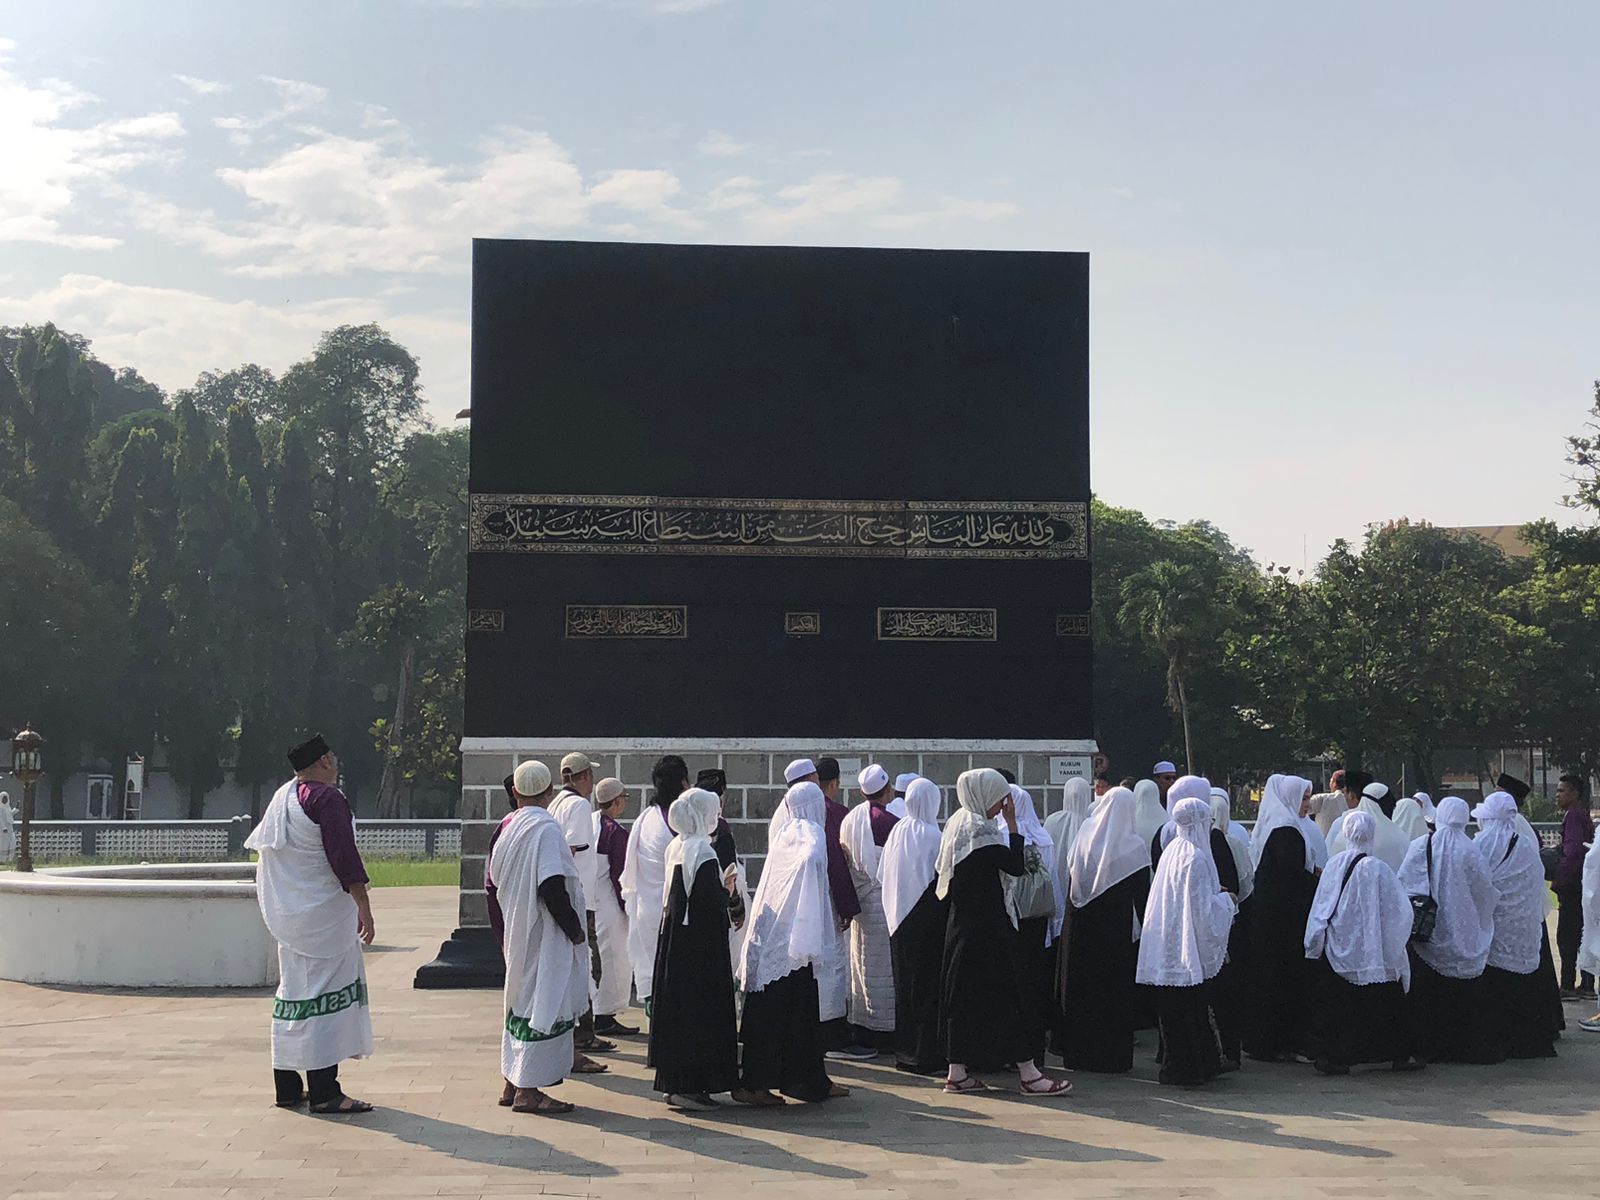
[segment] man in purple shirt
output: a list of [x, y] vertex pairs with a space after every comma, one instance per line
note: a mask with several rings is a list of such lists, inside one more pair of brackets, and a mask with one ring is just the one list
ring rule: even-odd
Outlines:
[[1550, 881], [1558, 901], [1557, 944], [1561, 959], [1561, 993], [1564, 1000], [1593, 1000], [1597, 999], [1594, 975], [1585, 972], [1580, 975], [1577, 966], [1578, 953], [1583, 939], [1582, 874], [1587, 845], [1594, 840], [1594, 824], [1588, 808], [1584, 778], [1576, 774], [1562, 774], [1558, 784], [1556, 800], [1563, 813], [1558, 856]]
[[[843, 932], [861, 912], [861, 905], [840, 838], [841, 827], [849, 809], [837, 799], [841, 790], [839, 762], [836, 758], [824, 757], [816, 760], [815, 778], [825, 796], [825, 834], [829, 885], [840, 936], [838, 944], [836, 969], [828, 975], [831, 992], [822, 996], [823, 1011], [829, 1011], [829, 995], [835, 993], [838, 1014], [822, 1022], [823, 1043], [830, 1057], [851, 1059], [875, 1057], [875, 1051], [855, 1045], [846, 1017], [849, 986], [848, 941]], [[819, 989], [824, 982], [819, 975]]]

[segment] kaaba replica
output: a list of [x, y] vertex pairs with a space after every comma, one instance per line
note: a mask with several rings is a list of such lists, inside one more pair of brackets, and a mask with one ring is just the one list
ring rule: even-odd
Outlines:
[[1045, 811], [1059, 806], [1066, 779], [1087, 773], [1093, 749], [1088, 508], [1088, 255], [1063, 253], [776, 248], [481, 240], [474, 243], [470, 509], [461, 929], [418, 977], [419, 987], [497, 982], [499, 954], [488, 937], [482, 877], [489, 834], [505, 809], [500, 782], [518, 760], [583, 750], [630, 786], [630, 818], [662, 752], [728, 772], [727, 816], [754, 875], [790, 758], [834, 754], [851, 776], [867, 760], [928, 776], [952, 794], [956, 774], [974, 764], [1011, 767]]

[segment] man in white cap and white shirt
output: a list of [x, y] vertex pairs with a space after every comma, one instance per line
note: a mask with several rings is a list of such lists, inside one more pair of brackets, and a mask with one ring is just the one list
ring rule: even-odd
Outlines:
[[[595, 849], [594, 808], [591, 799], [597, 776], [594, 762], [583, 752], [572, 752], [563, 757], [560, 764], [561, 788], [547, 810], [562, 828], [582, 886], [585, 905], [583, 913], [588, 944], [591, 950], [591, 1002], [598, 983], [600, 970], [595, 923], [594, 897], [598, 891], [598, 856]], [[592, 1003], [578, 1025], [575, 1035], [575, 1048], [581, 1052], [602, 1052], [615, 1050], [615, 1044], [595, 1035]]]
[[897, 775], [894, 782], [894, 799], [884, 809], [898, 819], [903, 819], [907, 813], [905, 797], [911, 785], [920, 777], [914, 772], [908, 772]]
[[1167, 799], [1169, 790], [1178, 778], [1178, 772], [1174, 763], [1168, 760], [1158, 761], [1153, 767], [1151, 777], [1158, 786], [1160, 801], [1163, 809], [1167, 809]]
[[880, 764], [871, 764], [858, 773], [857, 783], [862, 800], [849, 810], [841, 826], [841, 840], [862, 910], [851, 923], [849, 1017], [853, 1046], [872, 1052], [892, 1048], [896, 1019], [896, 1007], [890, 938], [879, 875], [880, 852], [897, 820], [886, 807], [893, 794], [889, 776]]

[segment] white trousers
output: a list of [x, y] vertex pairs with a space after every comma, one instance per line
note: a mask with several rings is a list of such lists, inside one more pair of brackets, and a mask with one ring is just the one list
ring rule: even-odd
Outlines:
[[628, 921], [609, 878], [599, 880], [594, 913], [596, 942], [601, 965], [601, 978], [592, 1000], [596, 1016], [614, 1016], [629, 1008], [632, 979], [631, 961], [628, 950]]

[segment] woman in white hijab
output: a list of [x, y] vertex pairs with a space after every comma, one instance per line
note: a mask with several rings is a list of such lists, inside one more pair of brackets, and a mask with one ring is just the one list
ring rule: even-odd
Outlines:
[[1228, 792], [1222, 788], [1213, 786], [1210, 791], [1210, 804], [1212, 809], [1214, 828], [1220, 829], [1229, 839], [1236, 839], [1248, 846], [1251, 832], [1241, 823], [1232, 819], [1232, 801]]
[[1205, 984], [1219, 972], [1225, 959], [1229, 932], [1236, 908], [1235, 898], [1222, 889], [1209, 847], [1211, 815], [1206, 799], [1180, 799], [1171, 810], [1176, 833], [1162, 855], [1153, 879], [1140, 940], [1136, 980], [1155, 989], [1163, 1046], [1160, 1083], [1190, 1086], [1205, 1083], [1221, 1072], [1221, 1057], [1211, 1021]]
[[[1584, 920], [1584, 931], [1577, 959], [1577, 970], [1600, 976], [1600, 838], [1596, 838], [1584, 857], [1581, 887], [1581, 903]], [[1578, 1023], [1580, 1028], [1588, 1032], [1600, 1032], [1600, 1011]]]
[[[996, 770], [982, 769], [966, 771], [957, 780], [958, 809], [945, 826], [937, 858], [937, 895], [950, 903], [943, 954], [940, 1014], [942, 1049], [949, 1066], [945, 1091], [959, 1093], [987, 1090], [987, 1086], [968, 1071], [1016, 1064], [1024, 1094], [1056, 1097], [1070, 1092], [1071, 1083], [1046, 1077], [1032, 1060], [1037, 1051], [1026, 1010], [1024, 975], [1014, 913], [1009, 908], [1003, 879], [1024, 874], [1024, 845], [1008, 783]], [[1004, 816], [1005, 834], [993, 819], [997, 814]]]
[[1401, 885], [1409, 896], [1432, 896], [1437, 904], [1436, 923], [1429, 939], [1411, 942], [1412, 970], [1411, 1007], [1417, 1055], [1427, 1062], [1497, 1062], [1502, 1056], [1485, 1008], [1482, 976], [1494, 936], [1494, 912], [1499, 899], [1489, 868], [1465, 831], [1470, 816], [1464, 799], [1448, 796], [1437, 805], [1435, 832], [1412, 843], [1398, 874]]
[[1504, 1058], [1525, 1059], [1556, 1056], [1555, 1041], [1559, 1034], [1548, 1003], [1548, 980], [1540, 969], [1540, 953], [1543, 943], [1546, 885], [1538, 844], [1523, 837], [1516, 829], [1517, 808], [1511, 794], [1499, 790], [1487, 797], [1472, 813], [1479, 825], [1479, 834], [1471, 843], [1489, 869], [1498, 898], [1494, 912], [1493, 934], [1482, 982], [1489, 1018], [1487, 1025], [1498, 1034]]
[[723, 872], [711, 840], [720, 818], [720, 801], [713, 792], [693, 787], [671, 802], [667, 818], [677, 835], [665, 853], [666, 888], [653, 973], [647, 1065], [655, 1069], [654, 1089], [666, 1096], [669, 1107], [699, 1111], [717, 1108], [710, 1094], [731, 1091], [738, 1085], [738, 1050], [733, 978], [727, 952], [729, 925], [727, 902], [732, 882]]
[[1135, 800], [1129, 788], [1111, 788], [1095, 805], [1073, 844], [1067, 867], [1069, 911], [1059, 952], [1063, 970], [1059, 988], [1062, 1009], [1060, 1050], [1067, 1068], [1120, 1074], [1132, 1068], [1139, 1005], [1135, 979], [1140, 931], [1140, 909], [1149, 893], [1150, 867], [1148, 844], [1135, 829]]
[[1428, 823], [1420, 804], [1414, 797], [1403, 797], [1396, 802], [1391, 820], [1398, 829], [1411, 841], [1428, 833]]
[[751, 908], [739, 976], [744, 996], [740, 1088], [732, 1094], [740, 1102], [765, 1107], [781, 1106], [785, 1101], [777, 1093], [812, 1102], [849, 1094], [826, 1075], [821, 1031], [817, 970], [825, 965], [831, 942], [827, 925], [832, 919], [825, 840], [825, 798], [816, 783], [800, 782], [789, 788], [782, 803], [786, 818], [772, 840]]
[[1068, 878], [1067, 863], [1073, 843], [1087, 818], [1095, 798], [1088, 780], [1073, 778], [1066, 783], [1063, 808], [1045, 819], [1044, 826], [1055, 848], [1056, 857], [1055, 874], [1058, 881], [1065, 884]]
[[1413, 1058], [1405, 992], [1411, 978], [1407, 948], [1412, 926], [1412, 907], [1394, 872], [1371, 852], [1375, 827], [1368, 813], [1358, 813], [1345, 819], [1347, 849], [1331, 859], [1322, 875], [1304, 935], [1305, 957], [1314, 963], [1309, 1045], [1318, 1073], [1344, 1076], [1353, 1065], [1388, 1062], [1395, 1071], [1415, 1071], [1424, 1065]]
[[1058, 853], [1050, 834], [1039, 819], [1030, 792], [1012, 783], [1009, 788], [1017, 820], [1017, 830], [1024, 840], [1024, 864], [1028, 874], [1007, 881], [1008, 901], [1017, 920], [1024, 991], [1024, 1013], [1037, 1048], [1031, 1058], [1040, 1063], [1057, 1033], [1055, 993], [1056, 959], [1054, 946], [1061, 929], [1066, 900], [1065, 888], [1058, 871]]
[[1311, 791], [1311, 781], [1297, 776], [1274, 774], [1266, 782], [1250, 844], [1255, 871], [1242, 995], [1245, 1009], [1243, 1048], [1254, 1059], [1271, 1062], [1295, 1061], [1306, 1053], [1307, 1019], [1311, 974], [1304, 956], [1303, 937], [1317, 887], [1310, 836], [1299, 814]]
[[904, 798], [905, 816], [893, 827], [881, 852], [879, 871], [885, 916], [889, 931], [896, 1004], [896, 1068], [916, 1074], [933, 1074], [944, 1071], [945, 1064], [939, 1042], [938, 1012], [941, 964], [947, 915], [946, 903], [936, 895], [937, 862], [941, 838], [937, 822], [941, 799], [939, 787], [929, 780], [918, 778], [910, 782]]
[[1159, 785], [1153, 779], [1142, 779], [1137, 782], [1133, 791], [1135, 802], [1135, 828], [1147, 846], [1168, 820], [1168, 813], [1162, 802]]
[[[1398, 871], [1412, 843], [1406, 834], [1383, 809], [1381, 802], [1387, 799], [1389, 792], [1387, 785], [1376, 781], [1366, 785], [1361, 794], [1361, 799], [1357, 807], [1348, 812], [1364, 811], [1373, 817], [1375, 828], [1373, 854]], [[1348, 849], [1342, 832], [1343, 815], [1335, 821], [1327, 839], [1330, 856]]]

